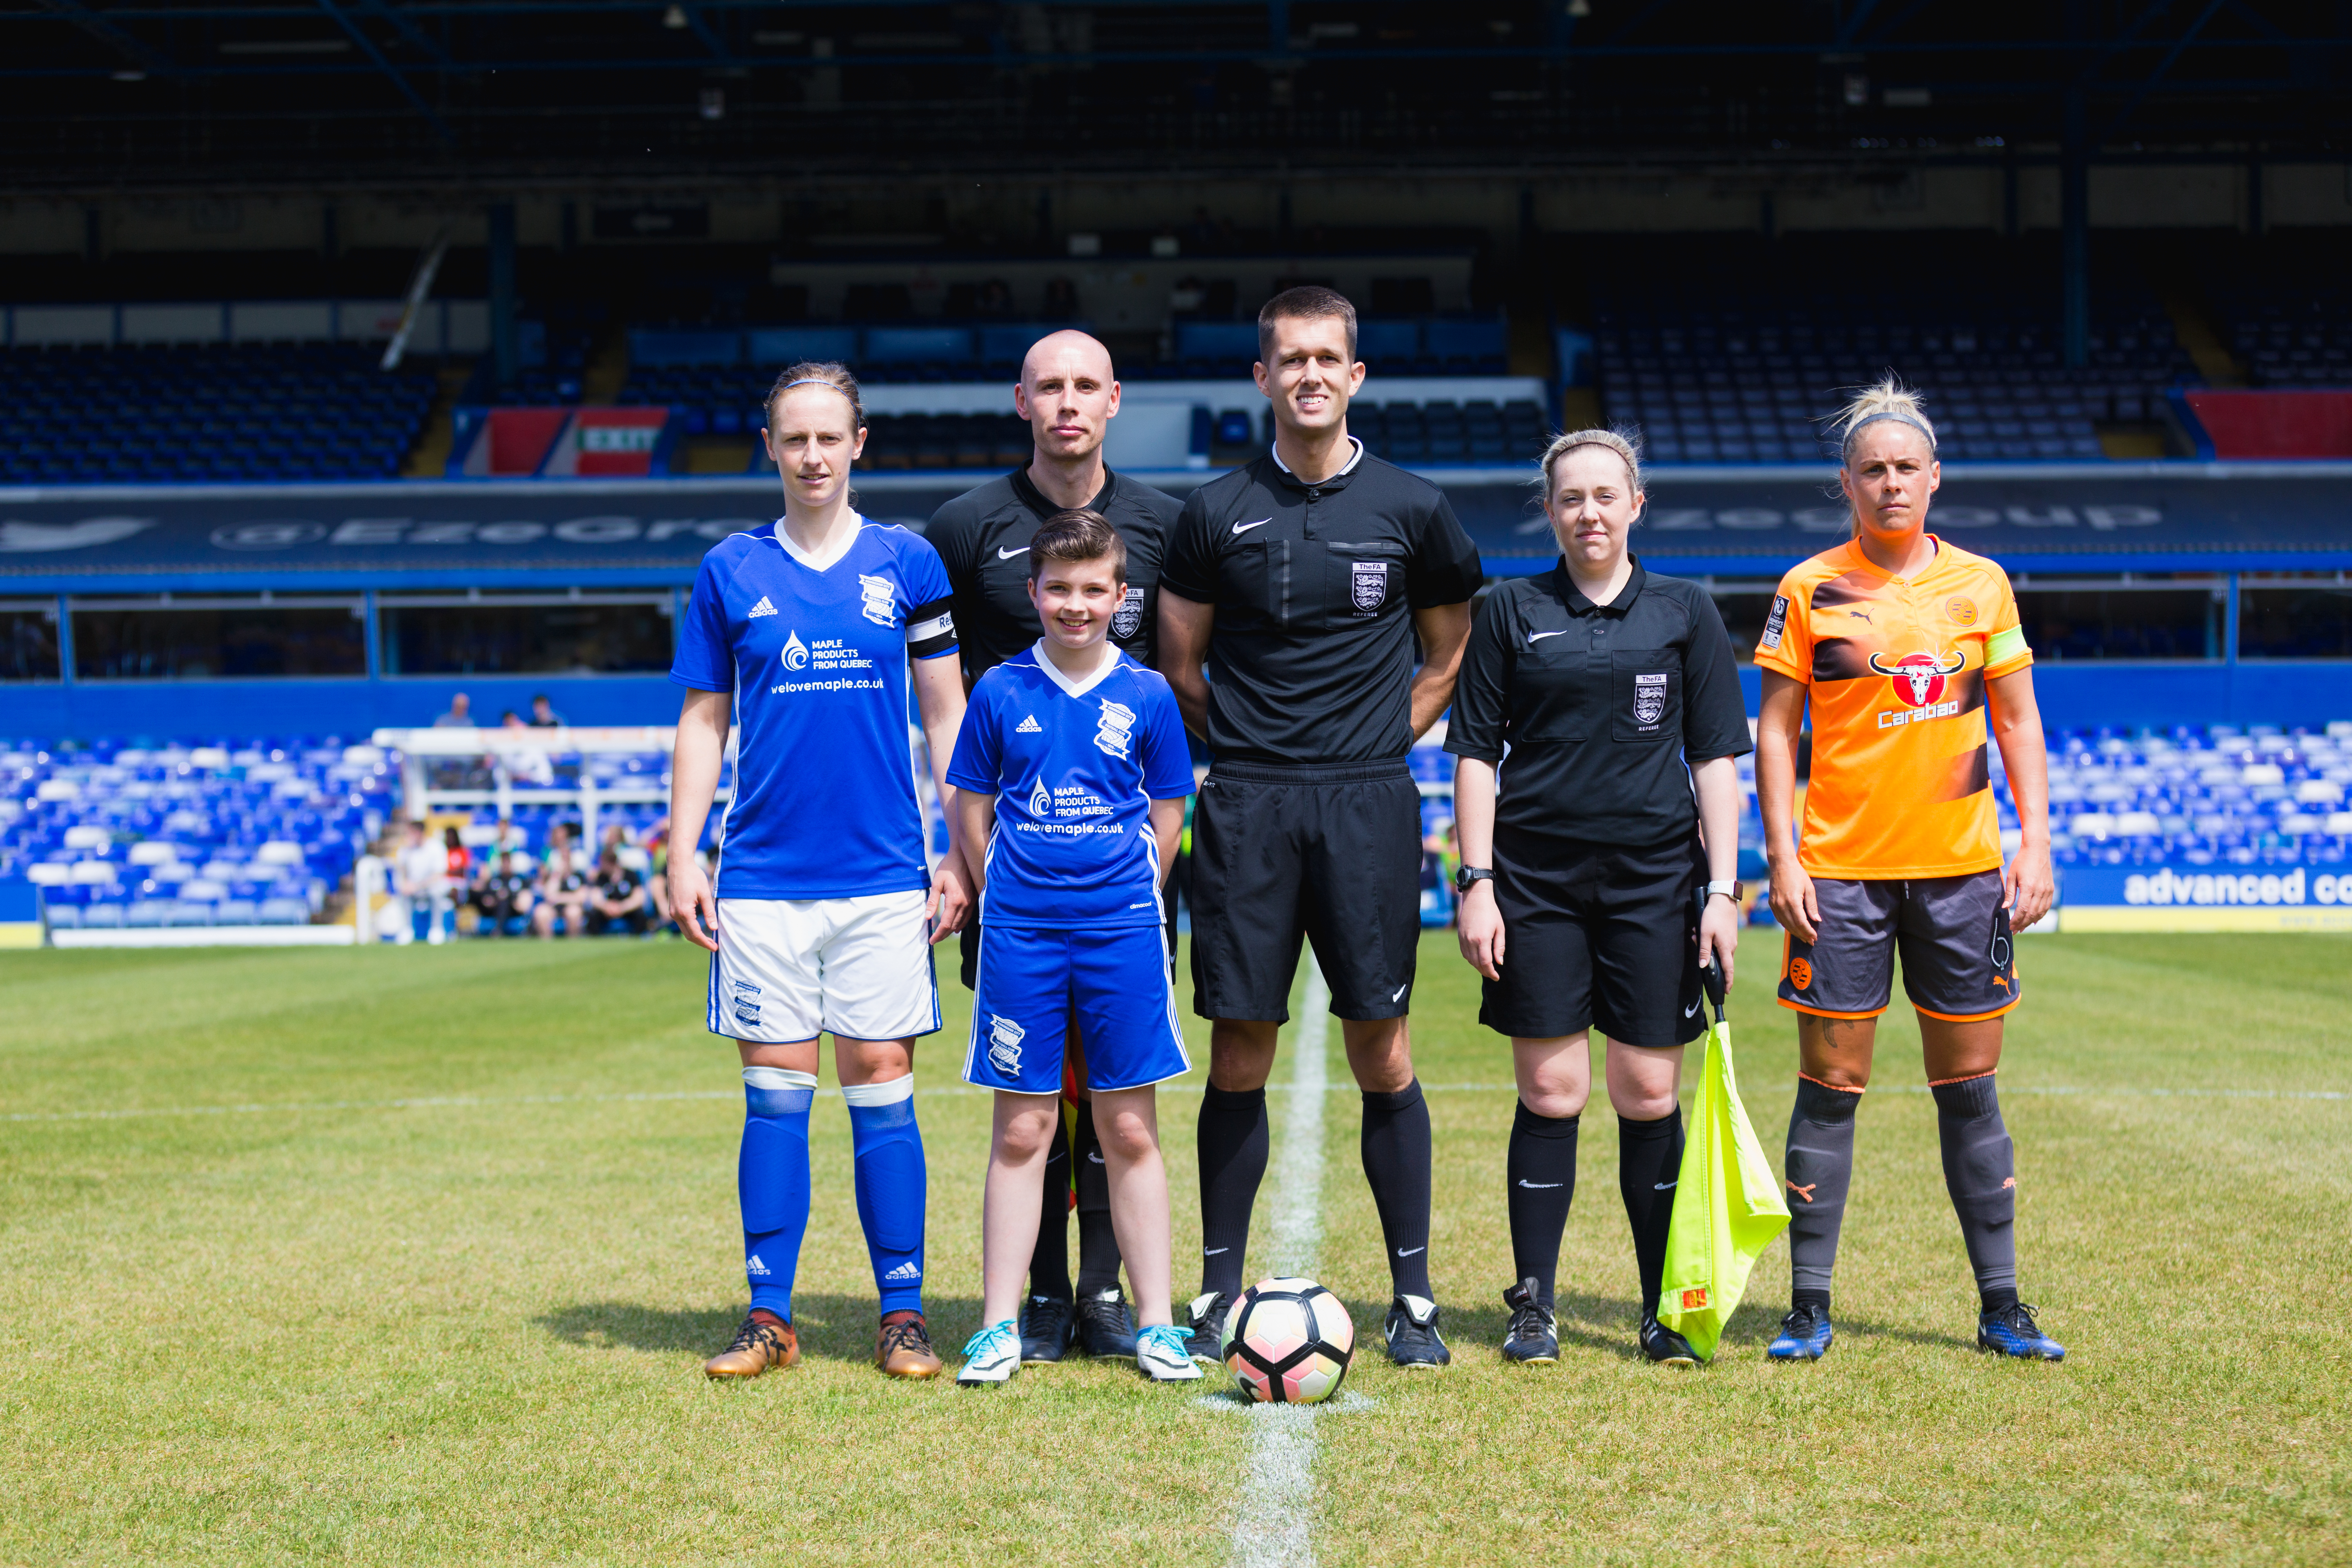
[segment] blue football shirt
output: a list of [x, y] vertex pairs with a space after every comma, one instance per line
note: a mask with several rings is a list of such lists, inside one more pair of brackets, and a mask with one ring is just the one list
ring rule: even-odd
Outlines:
[[698, 574], [670, 678], [688, 689], [733, 692], [739, 734], [735, 792], [723, 823], [718, 897], [775, 900], [854, 897], [927, 888], [929, 882], [908, 735], [908, 658], [931, 658], [956, 652], [948, 576], [937, 552], [912, 531], [861, 521], [844, 552], [830, 561], [806, 557], [773, 524], [727, 538], [707, 552]]
[[982, 921], [988, 925], [1065, 928], [1160, 924], [1158, 852], [1148, 817], [1150, 800], [1183, 798], [1193, 791], [1192, 766], [1178, 707], [1166, 679], [1123, 654], [1091, 679], [1072, 683], [1034, 646], [982, 674], [972, 691], [947, 778], [953, 787], [998, 796], [995, 826], [986, 855]]

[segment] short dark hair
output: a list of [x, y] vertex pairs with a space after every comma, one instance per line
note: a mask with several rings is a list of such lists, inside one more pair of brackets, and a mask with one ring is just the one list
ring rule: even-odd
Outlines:
[[1039, 577], [1044, 562], [1051, 561], [1072, 564], [1108, 560], [1115, 582], [1127, 582], [1128, 552], [1124, 540], [1102, 514], [1088, 508], [1061, 510], [1046, 519], [1033, 537], [1030, 578], [1033, 582]]
[[1358, 315], [1351, 302], [1334, 289], [1319, 286], [1308, 285], [1291, 288], [1273, 297], [1263, 305], [1257, 318], [1260, 363], [1268, 361], [1272, 353], [1274, 323], [1282, 319], [1338, 319], [1344, 322], [1349, 361], [1356, 361], [1358, 345]]

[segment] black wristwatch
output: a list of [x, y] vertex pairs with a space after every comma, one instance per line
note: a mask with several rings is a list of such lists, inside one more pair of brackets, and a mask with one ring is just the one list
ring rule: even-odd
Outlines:
[[1490, 868], [1474, 868], [1465, 866], [1458, 868], [1454, 880], [1457, 894], [1465, 894], [1474, 884], [1482, 880], [1492, 880], [1494, 873]]

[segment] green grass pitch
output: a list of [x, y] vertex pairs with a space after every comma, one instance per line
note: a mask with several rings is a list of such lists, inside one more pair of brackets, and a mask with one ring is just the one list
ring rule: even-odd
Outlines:
[[[887, 1384], [870, 1369], [872, 1288], [854, 1213], [845, 1116], [828, 1096], [814, 1119], [817, 1200], [799, 1284], [805, 1365], [746, 1386], [709, 1386], [698, 1372], [741, 1310], [733, 1170], [740, 1104], [731, 1050], [703, 1034], [703, 963], [681, 944], [509, 942], [425, 951], [45, 952], [0, 956], [0, 1563], [1227, 1563], [1254, 1424], [1233, 1409], [1106, 1364], [1029, 1370], [1001, 1392]], [[1911, 1026], [1890, 1021], [1862, 1119], [1832, 1359], [1809, 1368], [1760, 1361], [1787, 1289], [1786, 1245], [1769, 1251], [1714, 1366], [1678, 1373], [1640, 1361], [1611, 1117], [1596, 1095], [1561, 1272], [1563, 1361], [1549, 1369], [1501, 1364], [1507, 1054], [1475, 1021], [1476, 984], [1442, 932], [1424, 942], [1414, 1037], [1438, 1138], [1434, 1272], [1457, 1364], [1408, 1378], [1375, 1349], [1386, 1281], [1337, 1030], [1330, 1035], [1320, 1277], [1349, 1301], [1368, 1346], [1348, 1384], [1368, 1400], [1318, 1420], [1313, 1542], [1321, 1563], [2342, 1562], [2352, 1556], [2352, 944], [2311, 937], [2064, 937], [2028, 941], [2002, 1088], [2020, 1161], [2022, 1281], [2072, 1357], [2063, 1367], [1996, 1363], [1972, 1350], [1973, 1295], [1945, 1194]], [[987, 1100], [956, 1086], [967, 997], [950, 980], [949, 1028], [918, 1054], [930, 1178], [930, 1307], [943, 1352], [974, 1330]], [[1751, 939], [1733, 1016], [1747, 1102], [1776, 1163], [1793, 1080], [1793, 1028], [1769, 998], [1773, 942]], [[1182, 1294], [1198, 1248], [1190, 1091], [1164, 1095]]]

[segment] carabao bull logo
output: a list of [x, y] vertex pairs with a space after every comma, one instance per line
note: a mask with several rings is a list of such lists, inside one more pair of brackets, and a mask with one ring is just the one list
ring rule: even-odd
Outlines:
[[1917, 651], [1891, 663], [1877, 652], [1869, 655], [1869, 668], [1874, 672], [1889, 677], [1896, 698], [1914, 709], [1924, 709], [1937, 704], [1943, 696], [1948, 678], [1959, 672], [1965, 666], [1965, 657], [1957, 651], [1940, 656]]

